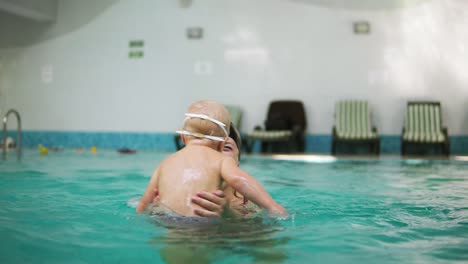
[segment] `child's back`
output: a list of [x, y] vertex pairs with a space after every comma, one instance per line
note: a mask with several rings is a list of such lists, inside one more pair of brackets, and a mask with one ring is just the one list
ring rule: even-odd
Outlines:
[[223, 159], [228, 158], [219, 152], [207, 146], [191, 144], [181, 150], [170, 156], [161, 163], [156, 173], [158, 174], [158, 187], [161, 205], [178, 214], [186, 216], [195, 216], [194, 211], [198, 206], [191, 202], [191, 197], [201, 190], [205, 190], [211, 192], [221, 189], [222, 182], [220, 172]]
[[157, 187], [159, 191], [160, 203], [172, 211], [181, 215], [188, 216], [194, 216], [194, 207], [199, 207], [191, 202], [191, 197], [195, 195], [197, 191], [203, 190], [208, 191], [215, 191], [221, 188], [221, 165], [226, 156], [222, 155], [220, 151], [228, 135], [230, 119], [228, 110], [222, 105], [213, 101], [198, 101], [191, 105], [188, 110], [182, 131], [177, 132], [181, 134], [186, 147], [167, 158], [162, 162], [157, 170]]

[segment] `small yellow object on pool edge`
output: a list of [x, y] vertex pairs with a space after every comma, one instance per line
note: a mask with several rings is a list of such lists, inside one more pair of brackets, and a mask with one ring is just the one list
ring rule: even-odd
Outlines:
[[97, 152], [97, 148], [94, 146], [92, 146], [90, 152], [91, 150], [91, 153], [95, 154]]
[[48, 153], [48, 148], [44, 147], [40, 144], [39, 143], [38, 147], [40, 154], [44, 155]]

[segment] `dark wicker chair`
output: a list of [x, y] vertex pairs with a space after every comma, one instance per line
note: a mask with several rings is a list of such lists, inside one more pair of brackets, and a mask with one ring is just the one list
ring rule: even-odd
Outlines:
[[267, 117], [264, 123], [264, 129], [262, 129], [260, 125], [255, 127], [254, 131], [247, 133], [244, 140], [247, 153], [252, 153], [253, 144], [257, 141], [261, 142], [261, 152], [264, 153], [269, 152], [273, 153], [286, 152], [290, 153], [297, 152], [305, 152], [305, 133], [307, 124], [304, 106], [302, 101], [292, 100], [281, 100], [279, 101], [272, 101], [269, 106]]

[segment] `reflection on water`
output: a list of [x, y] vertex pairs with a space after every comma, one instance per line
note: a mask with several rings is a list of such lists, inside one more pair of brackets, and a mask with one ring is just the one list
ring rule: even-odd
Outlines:
[[287, 253], [284, 247], [291, 240], [283, 233], [284, 227], [276, 220], [259, 216], [251, 219], [225, 219], [222, 221], [211, 222], [203, 221], [190, 222], [185, 219], [180, 218], [179, 222], [173, 219], [169, 222], [157, 216], [152, 217], [155, 224], [166, 229], [150, 241], [160, 249], [160, 253], [163, 259], [169, 263], [210, 263], [219, 261], [222, 262], [227, 255], [231, 259], [248, 259], [253, 263], [282, 263], [287, 257]]

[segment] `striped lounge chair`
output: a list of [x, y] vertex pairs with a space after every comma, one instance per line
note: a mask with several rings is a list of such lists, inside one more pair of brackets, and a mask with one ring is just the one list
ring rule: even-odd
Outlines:
[[432, 145], [439, 146], [441, 149], [443, 154], [447, 156], [450, 154], [450, 145], [447, 128], [442, 127], [442, 115], [440, 102], [413, 102], [408, 102], [407, 106], [405, 126], [403, 129], [402, 134], [401, 155], [408, 155], [408, 145]]
[[380, 142], [376, 127], [371, 126], [371, 114], [368, 103], [367, 101], [359, 100], [346, 100], [337, 102], [335, 109], [335, 125], [332, 132], [332, 154], [336, 156], [338, 144], [369, 144], [369, 152], [379, 156], [380, 149]]
[[230, 115], [231, 122], [235, 127], [236, 129], [240, 131], [240, 128], [242, 116], [242, 111], [240, 107], [241, 106], [233, 105], [225, 105], [225, 106], [228, 111]]
[[254, 143], [258, 141], [261, 142], [261, 153], [270, 152], [290, 152], [304, 152], [305, 148], [305, 141], [306, 119], [304, 106], [302, 101], [292, 100], [280, 100], [270, 102], [264, 129], [258, 126], [252, 131], [246, 134], [244, 138], [244, 143], [247, 153], [251, 153]]

